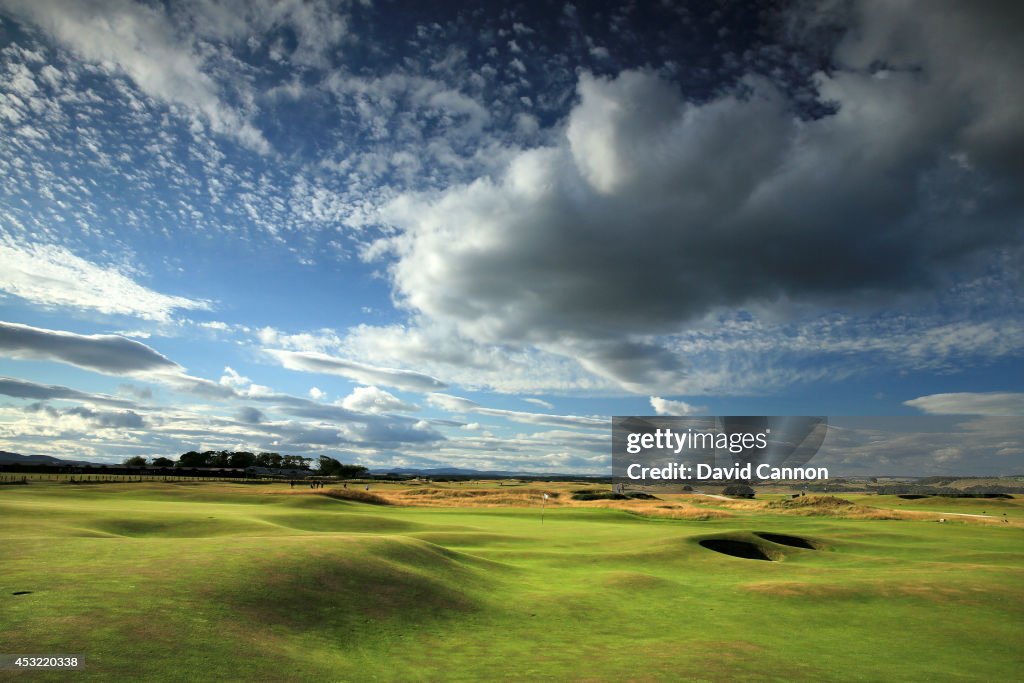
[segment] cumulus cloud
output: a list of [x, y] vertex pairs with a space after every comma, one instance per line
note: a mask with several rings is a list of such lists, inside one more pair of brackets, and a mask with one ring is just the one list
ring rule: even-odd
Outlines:
[[905, 401], [904, 405], [916, 408], [927, 414], [944, 415], [1023, 416], [1024, 416], [1024, 393], [1004, 392], [988, 392], [984, 393], [963, 392], [928, 395]]
[[163, 294], [140, 285], [116, 268], [98, 266], [57, 245], [31, 244], [18, 244], [8, 238], [0, 242], [0, 261], [5, 265], [0, 271], [0, 289], [38, 305], [46, 307], [66, 307], [95, 310], [102, 313], [129, 315], [149, 320], [167, 322], [175, 309], [210, 309], [210, 302]]
[[361, 386], [354, 389], [352, 393], [344, 398], [341, 403], [344, 408], [357, 411], [375, 413], [398, 412], [406, 412], [418, 410], [418, 406], [405, 402], [388, 392], [373, 386]]
[[298, 352], [267, 348], [266, 352], [278, 360], [283, 367], [291, 370], [344, 376], [361, 384], [372, 385], [380, 384], [408, 391], [431, 391], [446, 387], [445, 383], [433, 377], [414, 371], [379, 367], [314, 352]]
[[692, 405], [683, 401], [665, 399], [653, 395], [650, 399], [650, 404], [654, 410], [656, 415], [673, 416], [699, 415], [706, 412], [707, 408], [703, 406], [698, 406]]
[[964, 5], [951, 12], [927, 3], [892, 9], [868, 2], [854, 15], [857, 19], [835, 56], [840, 68], [816, 76], [817, 96], [835, 111], [810, 119], [776, 85], [752, 76], [710, 101], [688, 102], [675, 86], [650, 71], [625, 71], [613, 78], [580, 75], [577, 101], [556, 144], [517, 152], [501, 173], [434, 194], [401, 194], [382, 213], [399, 230], [367, 252], [368, 258], [391, 253], [390, 271], [397, 297], [405, 307], [479, 342], [533, 344], [575, 358], [595, 372], [635, 391], [686, 373], [686, 364], [658, 341], [718, 308], [801, 303], [824, 307], [892, 303], [893, 295], [932, 289], [949, 275], [976, 267], [970, 259], [1020, 244], [1024, 129], [1019, 122], [1022, 90], [1014, 85], [1023, 54], [1013, 29], [994, 26], [993, 10]]
[[150, 373], [178, 373], [183, 370], [180, 366], [145, 344], [116, 335], [83, 335], [14, 323], [0, 322], [0, 354], [21, 359], [53, 360], [104, 373], [118, 375], [140, 375]]

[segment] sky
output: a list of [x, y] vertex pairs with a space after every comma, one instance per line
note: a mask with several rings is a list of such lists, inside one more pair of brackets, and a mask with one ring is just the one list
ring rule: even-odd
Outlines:
[[0, 449], [103, 462], [215, 448], [328, 456], [378, 469], [435, 467], [597, 473], [610, 471], [611, 415], [969, 415], [971, 419], [1024, 414], [1024, 315], [1021, 278], [1024, 196], [1024, 8], [1016, 2], [916, 2], [468, 3], [269, 1], [0, 0]]

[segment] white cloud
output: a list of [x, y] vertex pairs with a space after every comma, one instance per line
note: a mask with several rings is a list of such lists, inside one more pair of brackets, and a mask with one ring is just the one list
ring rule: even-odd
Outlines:
[[399, 412], [408, 412], [418, 410], [418, 406], [405, 402], [386, 391], [373, 386], [362, 386], [355, 388], [351, 394], [347, 396], [341, 401], [341, 405], [347, 409], [362, 412], [376, 413]]
[[261, 344], [268, 346], [273, 346], [289, 350], [307, 352], [318, 352], [322, 353], [337, 349], [343, 341], [334, 330], [324, 328], [314, 332], [307, 332], [292, 334], [287, 333], [272, 327], [266, 326], [257, 331], [257, 337]]
[[906, 401], [904, 405], [916, 408], [927, 414], [942, 415], [1024, 416], [1024, 393], [1004, 392], [990, 392], [984, 393], [962, 392], [929, 395]]
[[242, 376], [230, 366], [226, 366], [224, 369], [224, 374], [219, 380], [219, 384], [234, 388], [241, 388], [249, 385], [253, 382], [247, 377]]
[[327, 396], [327, 393], [315, 386], [310, 388], [308, 395], [314, 400], [318, 400], [322, 399]]
[[210, 309], [210, 302], [163, 294], [140, 285], [116, 268], [98, 266], [57, 245], [29, 244], [17, 244], [8, 238], [0, 242], [0, 289], [44, 307], [56, 306], [95, 310], [107, 314], [121, 314], [166, 323], [175, 309]]
[[430, 405], [445, 410], [458, 413], [466, 413], [473, 412], [481, 406], [477, 403], [468, 399], [440, 393], [432, 393], [427, 395], [427, 400]]
[[4, 0], [5, 7], [15, 15], [36, 25], [85, 60], [127, 75], [143, 93], [163, 102], [183, 107], [197, 120], [205, 123], [217, 133], [227, 135], [260, 152], [270, 152], [270, 147], [260, 131], [255, 128], [245, 113], [227, 104], [221, 95], [221, 87], [207, 71], [204, 56], [198, 47], [174, 25], [163, 8], [124, 0], [111, 0], [107, 2], [80, 2], [76, 0], [54, 0], [50, 2], [36, 2], [32, 0]]
[[14, 323], [0, 322], [0, 354], [21, 359], [53, 360], [108, 374], [123, 375], [177, 374], [184, 370], [180, 366], [145, 344], [116, 335], [84, 335]]
[[591, 417], [571, 415], [556, 415], [488, 408], [468, 399], [441, 393], [430, 393], [427, 397], [428, 403], [433, 406], [456, 413], [473, 413], [502, 418], [515, 422], [527, 424], [538, 424], [568, 427], [605, 428], [610, 427], [610, 421], [603, 417]]
[[655, 411], [655, 415], [674, 416], [698, 415], [705, 413], [707, 409], [705, 406], [695, 406], [679, 400], [670, 400], [655, 396], [650, 397], [650, 404]]
[[422, 320], [419, 325], [361, 326], [350, 329], [343, 339], [342, 347], [347, 355], [386, 365], [411, 366], [469, 389], [490, 389], [506, 393], [563, 393], [586, 392], [593, 394], [611, 393], [618, 388], [612, 383], [587, 371], [575, 360], [528, 345], [480, 343], [466, 338], [451, 327]]
[[433, 377], [415, 371], [380, 367], [335, 357], [320, 353], [289, 351], [278, 349], [265, 349], [267, 353], [279, 361], [285, 368], [298, 371], [338, 375], [346, 377], [362, 384], [371, 385], [381, 384], [409, 391], [429, 391], [446, 387], [445, 383]]
[[524, 401], [540, 406], [549, 410], [554, 409], [554, 405], [547, 401], [541, 399], [528, 397], [523, 399]]

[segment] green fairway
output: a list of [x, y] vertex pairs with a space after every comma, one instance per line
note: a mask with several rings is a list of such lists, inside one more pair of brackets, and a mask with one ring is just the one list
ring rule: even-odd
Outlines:
[[[742, 513], [706, 521], [654, 519], [611, 508], [547, 508], [542, 525], [538, 508], [376, 507], [317, 495], [281, 495], [281, 486], [146, 483], [109, 485], [34, 484], [0, 489], [0, 653], [79, 654], [86, 658], [84, 672], [0, 673], [12, 680], [353, 680], [915, 680], [1015, 680], [1024, 666], [1024, 532], [1018, 524], [964, 524]], [[886, 506], [1020, 517], [1020, 501], [891, 501]], [[743, 542], [777, 561], [738, 558], [702, 546]], [[793, 547], [772, 533], [797, 537], [813, 548]]]

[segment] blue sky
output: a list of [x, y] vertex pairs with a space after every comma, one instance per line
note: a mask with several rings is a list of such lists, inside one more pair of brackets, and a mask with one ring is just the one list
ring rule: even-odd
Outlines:
[[1024, 53], [1020, 46], [1021, 10], [1012, 3], [938, 9], [933, 3], [592, 4], [477, 6], [390, 2], [0, 1], [0, 449], [103, 461], [222, 448], [331, 456], [376, 467], [435, 466], [599, 473], [609, 468], [611, 414], [1021, 415], [1024, 338], [1020, 277], [1024, 218]]

